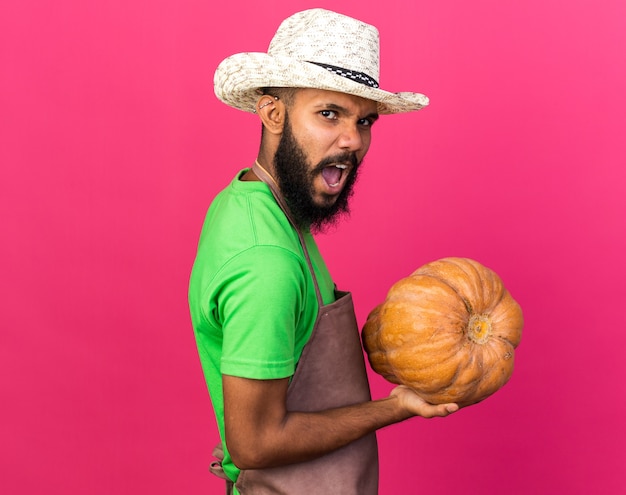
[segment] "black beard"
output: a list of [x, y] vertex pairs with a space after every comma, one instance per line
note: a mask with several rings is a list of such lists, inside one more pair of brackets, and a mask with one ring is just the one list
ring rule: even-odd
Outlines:
[[[327, 228], [336, 224], [342, 216], [350, 214], [349, 201], [353, 193], [353, 188], [358, 176], [359, 163], [354, 153], [348, 152], [328, 157], [320, 162], [311, 170], [304, 152], [293, 135], [290, 123], [285, 116], [284, 130], [274, 157], [275, 177], [281, 192], [296, 222], [300, 228], [308, 228], [313, 232], [322, 232]], [[313, 181], [326, 165], [348, 161], [353, 165], [343, 189], [334, 202], [327, 205], [316, 205], [313, 200]]]

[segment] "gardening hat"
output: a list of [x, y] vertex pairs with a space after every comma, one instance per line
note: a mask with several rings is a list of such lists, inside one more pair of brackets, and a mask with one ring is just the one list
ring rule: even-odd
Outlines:
[[379, 114], [401, 113], [419, 110], [428, 104], [428, 98], [424, 94], [409, 92], [392, 93], [379, 88], [379, 33], [375, 27], [347, 16], [323, 9], [311, 9], [294, 14], [282, 22], [270, 43], [267, 53], [249, 52], [232, 55], [221, 62], [215, 71], [214, 86], [216, 96], [227, 105], [249, 112], [255, 112], [261, 88], [276, 87], [321, 89], [354, 95], [378, 102]]

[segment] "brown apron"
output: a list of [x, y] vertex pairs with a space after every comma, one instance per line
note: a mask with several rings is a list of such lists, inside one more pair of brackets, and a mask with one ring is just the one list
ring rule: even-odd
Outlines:
[[[359, 333], [352, 300], [350, 293], [336, 291], [336, 301], [328, 305], [323, 305], [319, 288], [303, 236], [295, 224], [283, 199], [268, 173], [256, 164], [252, 171], [269, 186], [277, 201], [298, 233], [314, 283], [319, 306], [316, 322], [309, 341], [305, 346], [287, 392], [287, 411], [313, 412], [370, 401], [371, 398]], [[253, 494], [315, 495], [376, 495], [378, 491], [378, 457], [376, 435], [372, 433], [335, 451], [314, 460], [275, 468], [241, 471], [235, 486], [241, 495]], [[219, 475], [219, 464], [214, 462], [211, 471]]]

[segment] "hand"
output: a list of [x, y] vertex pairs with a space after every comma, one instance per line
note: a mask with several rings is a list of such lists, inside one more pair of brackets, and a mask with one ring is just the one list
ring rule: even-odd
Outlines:
[[417, 415], [424, 418], [441, 417], [447, 416], [457, 411], [460, 407], [455, 403], [451, 403], [436, 405], [430, 404], [418, 395], [415, 391], [408, 387], [403, 385], [399, 385], [391, 391], [390, 397], [396, 397], [400, 402], [401, 407], [413, 416]]

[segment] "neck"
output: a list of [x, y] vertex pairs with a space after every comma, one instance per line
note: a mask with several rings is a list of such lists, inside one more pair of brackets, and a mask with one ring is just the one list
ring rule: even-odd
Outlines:
[[256, 160], [255, 161], [255, 165], [265, 173], [269, 178], [275, 186], [277, 188], [278, 188], [278, 184], [273, 176], [267, 168], [266, 168], [260, 163], [258, 159]]

